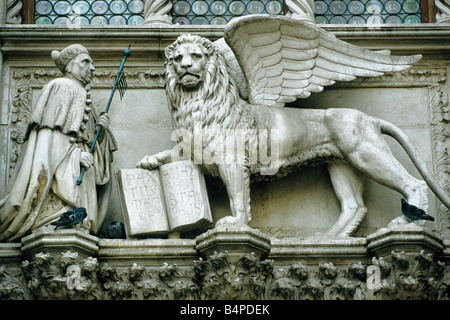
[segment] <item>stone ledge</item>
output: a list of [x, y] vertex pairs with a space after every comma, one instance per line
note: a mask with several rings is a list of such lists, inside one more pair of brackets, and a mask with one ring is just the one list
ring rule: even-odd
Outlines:
[[337, 264], [346, 264], [352, 261], [358, 261], [365, 262], [368, 258], [366, 246], [367, 242], [366, 238], [351, 238], [333, 239], [311, 238], [298, 239], [294, 238], [292, 239], [280, 239], [272, 240], [272, 246], [268, 258], [275, 260], [277, 264], [288, 264], [300, 261], [306, 264], [316, 264], [319, 262], [327, 262], [332, 261]]
[[393, 226], [388, 228], [383, 228], [376, 232], [367, 236], [367, 247], [369, 254], [379, 257], [389, 256], [392, 251], [399, 252], [404, 251], [407, 255], [410, 253], [416, 253], [424, 250], [427, 252], [431, 253], [437, 257], [441, 256], [444, 250], [443, 240], [433, 234], [431, 230], [424, 228], [413, 223], [410, 224]]
[[450, 240], [442, 240], [431, 231], [414, 224], [410, 224], [381, 229], [365, 238], [342, 238], [338, 239], [310, 238], [295, 238], [277, 239], [269, 236], [256, 229], [245, 226], [223, 225], [210, 230], [193, 239], [100, 239], [89, 234], [85, 230], [67, 229], [55, 231], [51, 228], [40, 229], [22, 239], [22, 243], [0, 243], [0, 261], [19, 260], [24, 256], [29, 257], [41, 252], [53, 252], [59, 254], [64, 251], [75, 251], [86, 257], [89, 256], [96, 257], [101, 261], [119, 265], [128, 265], [131, 261], [135, 261], [142, 265], [155, 266], [165, 263], [181, 265], [191, 265], [193, 261], [200, 257], [207, 258], [216, 252], [227, 252], [231, 259], [238, 258], [247, 253], [252, 253], [260, 259], [271, 259], [278, 265], [286, 265], [300, 261], [305, 264], [314, 264], [330, 261], [338, 265], [357, 261], [369, 264], [371, 258], [389, 256], [392, 251], [416, 254], [422, 250], [431, 253], [440, 259], [446, 260], [450, 259]]
[[[91, 53], [104, 53], [109, 50], [117, 50], [122, 51], [124, 46], [133, 41], [132, 55], [153, 52], [161, 52], [165, 46], [174, 41], [182, 33], [193, 33], [214, 40], [223, 36], [224, 25], [163, 25], [117, 26], [113, 25], [99, 26], [89, 25], [70, 28], [64, 25], [11, 25], [0, 25], [0, 37], [3, 41], [2, 46], [2, 52], [9, 54], [25, 54], [32, 55], [38, 53], [48, 54], [49, 46], [53, 49], [62, 48], [72, 43], [82, 41]], [[374, 50], [383, 49], [402, 51], [408, 50], [419, 51], [435, 51], [448, 52], [450, 48], [450, 29], [448, 25], [427, 23], [428, 24], [384, 24], [375, 28], [369, 25], [324, 25], [320, 27], [336, 35], [339, 39]], [[99, 40], [102, 45], [98, 45]]]
[[164, 263], [182, 265], [188, 264], [191, 265], [193, 260], [197, 259], [197, 253], [195, 249], [195, 240], [185, 239], [153, 239], [133, 240], [111, 239], [99, 239], [98, 259], [110, 263], [121, 265], [129, 265], [131, 261], [144, 265], [155, 265], [159, 266]]
[[28, 256], [33, 256], [38, 253], [43, 252], [53, 252], [58, 254], [64, 251], [78, 252], [82, 257], [96, 256], [99, 248], [98, 245], [98, 238], [89, 234], [87, 230], [83, 229], [61, 229], [54, 232], [53, 227], [45, 227], [34, 231], [29, 235], [23, 238], [22, 239], [22, 246], [21, 250], [23, 255]]
[[0, 243], [0, 265], [2, 264], [20, 262], [22, 258], [22, 254], [21, 250], [22, 244], [20, 243]]

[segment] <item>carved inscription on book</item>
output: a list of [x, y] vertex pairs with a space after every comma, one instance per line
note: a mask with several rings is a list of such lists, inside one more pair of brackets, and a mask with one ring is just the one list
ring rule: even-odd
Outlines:
[[203, 175], [198, 167], [189, 161], [180, 161], [164, 165], [155, 170], [133, 169], [122, 169], [116, 172], [120, 198], [126, 232], [128, 237], [141, 237], [166, 234], [170, 232], [181, 232], [191, 230], [212, 223], [212, 219]]
[[149, 235], [166, 234], [169, 230], [169, 226], [165, 210], [165, 206], [159, 174], [157, 170], [152, 171], [141, 169], [121, 169], [116, 174], [117, 180], [119, 187], [119, 193], [126, 232], [129, 237], [137, 237]]
[[181, 231], [196, 228], [208, 224], [212, 222], [209, 204], [204, 178], [198, 166], [193, 164], [189, 161], [180, 161], [164, 165], [159, 168], [160, 174], [166, 202], [166, 209], [171, 231]]

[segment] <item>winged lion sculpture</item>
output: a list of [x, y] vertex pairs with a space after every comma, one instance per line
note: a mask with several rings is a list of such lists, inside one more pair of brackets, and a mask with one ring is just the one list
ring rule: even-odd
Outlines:
[[[441, 187], [435, 183], [413, 145], [401, 130], [387, 121], [369, 116], [357, 110], [340, 108], [320, 110], [285, 107], [286, 103], [308, 97], [314, 92], [319, 92], [338, 81], [349, 81], [359, 77], [373, 77], [410, 68], [421, 56], [392, 56], [387, 52], [374, 52], [344, 42], [310, 22], [281, 16], [251, 15], [234, 19], [225, 27], [224, 38], [214, 42], [196, 35], [182, 35], [171, 45], [166, 48], [166, 93], [175, 129], [184, 129], [185, 134], [181, 140], [185, 156], [195, 159], [199, 157], [203, 160], [200, 164], [205, 173], [219, 177], [226, 187], [230, 200], [231, 216], [220, 219], [217, 224], [247, 224], [251, 219], [250, 196], [250, 182], [270, 174], [280, 175], [315, 162], [326, 162], [337, 198], [341, 205], [341, 214], [336, 222], [326, 234], [330, 236], [349, 236], [356, 230], [367, 211], [363, 201], [364, 177], [368, 176], [378, 182], [401, 193], [409, 203], [427, 210], [427, 184], [446, 206], [450, 207], [449, 198]], [[425, 181], [413, 178], [393, 155], [382, 134], [393, 136], [408, 153]], [[154, 155], [144, 157], [136, 166], [146, 169], [152, 169], [175, 159], [178, 151], [167, 150]], [[275, 154], [270, 161], [251, 161], [253, 148]], [[242, 161], [236, 161], [236, 148], [228, 148], [226, 141], [240, 140], [244, 144]], [[214, 161], [205, 161], [205, 153], [213, 155]], [[256, 131], [267, 135], [251, 134]], [[193, 141], [200, 136], [200, 142]]]

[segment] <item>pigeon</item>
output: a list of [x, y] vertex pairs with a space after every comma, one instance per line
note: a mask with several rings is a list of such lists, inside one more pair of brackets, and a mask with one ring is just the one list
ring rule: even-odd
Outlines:
[[113, 239], [125, 239], [126, 237], [124, 225], [122, 222], [118, 221], [113, 221], [115, 222], [110, 223], [107, 228], [107, 234], [108, 238]]
[[420, 220], [427, 220], [434, 221], [435, 219], [431, 216], [425, 213], [425, 211], [413, 205], [407, 203], [405, 199], [403, 198], [401, 199], [402, 205], [402, 211], [404, 215], [408, 218], [413, 221]]
[[55, 230], [60, 227], [74, 227], [79, 224], [87, 217], [87, 213], [85, 208], [81, 207], [77, 208], [74, 208], [67, 211], [62, 214], [60, 218], [56, 221], [51, 223], [51, 225], [55, 225], [56, 226], [54, 230]]

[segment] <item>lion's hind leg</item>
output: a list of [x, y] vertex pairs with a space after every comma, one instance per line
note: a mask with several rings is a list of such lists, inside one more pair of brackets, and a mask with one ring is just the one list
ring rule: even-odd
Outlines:
[[426, 184], [421, 180], [417, 179], [407, 172], [403, 165], [396, 159], [382, 135], [380, 125], [378, 120], [355, 110], [343, 110], [327, 110], [326, 119], [326, 125], [334, 139], [336, 145], [345, 157], [355, 168], [364, 173], [370, 178], [387, 187], [399, 192], [407, 199], [408, 203], [412, 204], [422, 209], [426, 210], [428, 202]]
[[328, 163], [328, 169], [333, 188], [341, 206], [341, 212], [339, 218], [331, 228], [326, 232], [326, 236], [331, 237], [347, 237], [352, 235], [357, 230], [367, 211], [363, 201], [363, 193], [366, 180], [366, 176], [357, 170], [348, 163], [341, 161], [337, 162]]

